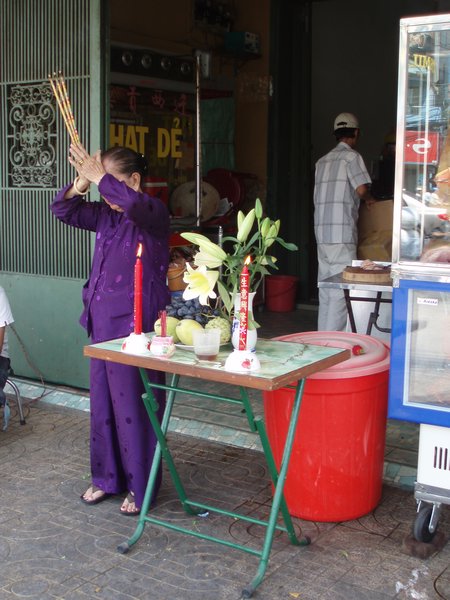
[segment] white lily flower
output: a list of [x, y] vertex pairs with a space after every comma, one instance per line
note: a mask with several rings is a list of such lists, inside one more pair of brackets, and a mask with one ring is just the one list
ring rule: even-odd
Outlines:
[[217, 295], [214, 289], [219, 276], [219, 271], [208, 271], [205, 265], [200, 266], [194, 269], [187, 263], [187, 270], [184, 274], [183, 281], [188, 284], [183, 293], [183, 297], [185, 300], [194, 299], [198, 297], [200, 304], [207, 305], [208, 303], [208, 298], [215, 299]]

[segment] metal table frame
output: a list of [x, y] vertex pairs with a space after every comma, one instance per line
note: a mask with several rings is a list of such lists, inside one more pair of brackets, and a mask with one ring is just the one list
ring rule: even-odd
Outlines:
[[[84, 347], [84, 354], [90, 357], [138, 367], [145, 387], [145, 393], [142, 397], [149, 418], [158, 440], [138, 523], [132, 536], [118, 546], [118, 552], [125, 553], [139, 540], [147, 522], [220, 544], [258, 556], [260, 560], [255, 577], [242, 591], [242, 598], [250, 598], [264, 576], [268, 563], [275, 530], [286, 532], [293, 545], [305, 545], [310, 543], [309, 538], [297, 539], [284, 497], [283, 491], [292, 449], [306, 376], [346, 360], [350, 355], [349, 350], [284, 342], [263, 340], [258, 340], [258, 356], [261, 362], [261, 370], [250, 373], [234, 373], [225, 371], [223, 365], [231, 346], [221, 351], [216, 362], [210, 364], [197, 361], [193, 351], [178, 349], [172, 359], [163, 359], [126, 354], [120, 351], [122, 339]], [[219, 401], [241, 405], [245, 412], [250, 430], [259, 435], [274, 490], [271, 510], [266, 521], [198, 502], [188, 498], [168, 445], [166, 436], [175, 399], [178, 393], [187, 393]], [[262, 550], [258, 550], [182, 527], [155, 517], [148, 513], [161, 458], [165, 460], [173, 483], [184, 511], [189, 515], [205, 516], [212, 512], [266, 527]], [[254, 415], [249, 398], [248, 389], [275, 390], [296, 382], [294, 400], [283, 454], [279, 470], [276, 466], [262, 418]], [[179, 376], [184, 376], [229, 384], [239, 388], [240, 398], [236, 398], [179, 387]], [[150, 383], [145, 369], [153, 369], [172, 374], [170, 383], [165, 385]], [[160, 424], [157, 416], [158, 404], [153, 392], [155, 388], [168, 390], [165, 411]], [[283, 525], [277, 523], [280, 512]]]
[[[370, 302], [374, 305], [373, 310], [369, 316], [366, 331], [366, 335], [370, 335], [374, 326], [379, 332], [390, 333], [392, 329], [379, 326], [377, 322], [378, 320], [381, 303], [387, 303], [392, 304], [392, 298], [383, 298], [382, 293], [392, 293], [392, 284], [370, 283], [362, 281], [348, 281], [343, 279], [342, 272], [318, 282], [318, 288], [330, 288], [343, 290], [348, 316], [352, 333], [357, 333], [356, 325], [352, 305], [352, 301], [365, 302]], [[377, 292], [375, 298], [361, 296], [349, 295], [352, 290], [359, 291]]]

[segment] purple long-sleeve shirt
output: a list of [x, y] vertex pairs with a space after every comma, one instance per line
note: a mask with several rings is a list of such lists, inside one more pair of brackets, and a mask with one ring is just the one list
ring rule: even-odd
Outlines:
[[99, 183], [99, 191], [107, 200], [123, 209], [123, 213], [112, 210], [105, 202], [88, 202], [81, 196], [63, 199], [70, 185], [60, 191], [51, 205], [52, 212], [63, 223], [97, 233], [90, 277], [83, 288], [84, 309], [80, 321], [95, 342], [126, 336], [133, 330], [134, 292], [134, 268], [138, 244], [142, 242], [143, 288], [143, 331], [151, 331], [159, 310], [170, 300], [166, 280], [169, 257], [169, 214], [165, 205], [158, 199], [136, 191], [109, 174], [105, 174]]

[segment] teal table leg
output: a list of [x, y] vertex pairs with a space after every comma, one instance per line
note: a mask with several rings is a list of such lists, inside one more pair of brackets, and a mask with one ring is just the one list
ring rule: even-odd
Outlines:
[[[245, 410], [250, 430], [258, 434], [260, 438], [270, 475], [274, 485], [276, 487], [278, 480], [278, 471], [275, 462], [262, 417], [255, 417], [252, 409], [247, 390], [244, 388], [240, 388], [241, 400]], [[291, 542], [296, 545], [302, 545], [306, 541], [299, 541], [296, 536], [292, 522], [284, 496], [283, 494], [281, 498], [280, 508], [289, 538]]]
[[[274, 532], [281, 504], [284, 500], [283, 491], [294, 440], [305, 382], [304, 379], [298, 382], [291, 414], [288, 430], [279, 473], [277, 479], [270, 513], [262, 552], [257, 573], [252, 581], [242, 592], [242, 598], [250, 598], [258, 585], [260, 584], [266, 571], [273, 541]], [[309, 544], [310, 540], [306, 538], [304, 544]]]
[[[264, 423], [262, 418], [258, 417], [255, 422], [262, 443], [263, 449], [268, 467], [271, 478], [276, 489], [279, 478], [277, 469], [265, 428]], [[296, 536], [291, 517], [288, 510], [284, 494], [282, 494], [280, 504], [280, 509], [287, 531], [291, 543], [295, 545], [301, 545], [305, 543], [304, 541], [300, 541]]]
[[[160, 450], [169, 470], [169, 472], [183, 508], [187, 514], [194, 515], [204, 514], [204, 511], [193, 509], [187, 501], [187, 496], [186, 492], [175, 465], [166, 440], [166, 433], [170, 417], [170, 413], [167, 416], [167, 424], [165, 430], [159, 423], [156, 411], [152, 409], [152, 401], [154, 401], [154, 394], [148, 385], [148, 391], [144, 400], [151, 423], [157, 437]], [[174, 375], [170, 388], [174, 388], [169, 392], [170, 404], [170, 412], [172, 408], [179, 377], [178, 375]], [[165, 416], [167, 413], [167, 408], [166, 406]]]
[[[145, 518], [149, 510], [152, 496], [162, 455], [167, 461], [167, 449], [166, 436], [172, 411], [176, 393], [176, 389], [171, 389], [167, 395], [166, 404], [161, 424], [159, 422], [157, 414], [158, 408], [158, 403], [149, 384], [145, 370], [140, 369], [142, 378], [146, 391], [143, 396], [143, 400], [150, 420], [158, 441], [156, 447], [142, 506], [137, 526], [132, 536], [126, 541], [120, 544], [116, 549], [121, 553], [127, 553], [131, 546], [135, 544], [140, 538], [145, 527]], [[183, 487], [175, 470], [177, 482], [174, 481], [182, 503], [186, 496]], [[173, 375], [170, 388], [176, 388], [179, 380], [179, 375]], [[169, 454], [169, 459], [173, 469], [175, 469], [171, 455]], [[187, 507], [189, 514], [197, 514], [195, 511]], [[179, 487], [181, 485], [181, 494]]]

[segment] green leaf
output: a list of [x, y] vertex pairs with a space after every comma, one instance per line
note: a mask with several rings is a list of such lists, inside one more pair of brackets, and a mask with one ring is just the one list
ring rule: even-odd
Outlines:
[[277, 242], [282, 246], [288, 250], [293, 251], [298, 250], [298, 246], [296, 244], [292, 243], [286, 242], [282, 239], [277, 237], [275, 240]]
[[233, 302], [231, 297], [230, 294], [227, 289], [220, 280], [217, 283], [217, 285], [220, 297], [225, 307], [226, 310], [230, 315], [233, 307]]
[[[260, 270], [261, 274], [266, 275], [270, 274], [270, 272], [265, 266], [261, 266]], [[274, 266], [275, 269], [278, 269], [278, 267]]]
[[275, 257], [269, 255], [265, 255], [265, 266], [272, 268], [278, 269], [278, 266], [277, 266]]
[[260, 236], [259, 231], [256, 231], [250, 239], [245, 245], [243, 249], [243, 253], [246, 255], [250, 254], [251, 256], [251, 249], [253, 245], [258, 239]]
[[226, 261], [227, 264], [231, 272], [232, 272], [239, 267], [242, 269], [243, 263], [243, 258], [240, 256], [229, 255]]
[[239, 243], [236, 237], [230, 236], [224, 236], [222, 239], [222, 241], [223, 243], [228, 242]]
[[253, 314], [254, 313], [250, 312], [248, 314], [248, 329], [251, 330], [256, 329], [260, 327], [260, 324], [256, 322], [253, 316]]

